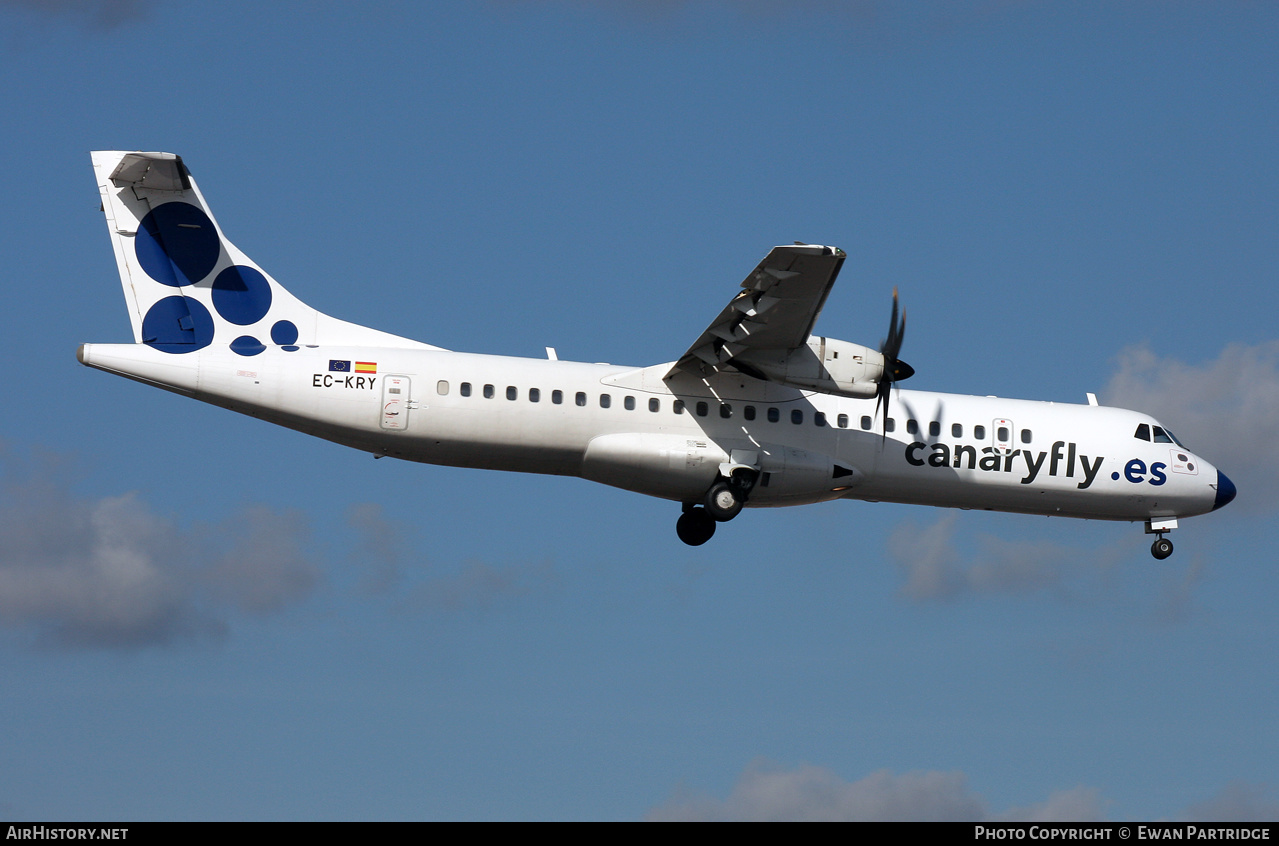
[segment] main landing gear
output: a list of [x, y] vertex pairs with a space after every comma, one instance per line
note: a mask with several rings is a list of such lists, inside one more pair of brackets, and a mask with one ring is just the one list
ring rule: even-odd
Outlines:
[[683, 512], [677, 522], [676, 530], [680, 540], [691, 546], [699, 546], [707, 542], [714, 534], [717, 523], [730, 521], [740, 513], [758, 477], [758, 471], [739, 466], [729, 478], [720, 477], [710, 487], [700, 502], [687, 502], [683, 504]]
[[691, 546], [700, 546], [709, 540], [714, 534], [716, 527], [716, 521], [710, 515], [705, 508], [692, 503], [684, 503], [684, 510], [676, 524], [676, 531], [681, 541]]

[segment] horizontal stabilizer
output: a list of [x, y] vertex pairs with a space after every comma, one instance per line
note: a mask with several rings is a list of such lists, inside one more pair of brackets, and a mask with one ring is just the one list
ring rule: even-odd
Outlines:
[[182, 191], [191, 189], [190, 177], [180, 157], [170, 153], [148, 152], [126, 154], [108, 178], [117, 186], [132, 185], [142, 188], [165, 191]]

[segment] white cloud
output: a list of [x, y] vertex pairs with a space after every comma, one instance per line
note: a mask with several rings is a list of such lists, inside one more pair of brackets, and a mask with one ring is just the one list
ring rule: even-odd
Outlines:
[[54, 21], [64, 20], [78, 23], [94, 30], [110, 30], [128, 22], [142, 20], [151, 14], [152, 0], [0, 0], [0, 7], [7, 7], [28, 15]]
[[554, 575], [549, 564], [527, 566], [523, 565], [494, 566], [480, 561], [472, 560], [464, 563], [457, 571], [433, 577], [414, 586], [408, 595], [405, 606], [414, 611], [428, 610], [455, 611], [486, 608], [502, 598], [523, 596], [553, 581]]
[[1147, 412], [1171, 429], [1184, 444], [1227, 474], [1238, 487], [1238, 497], [1230, 507], [1231, 511], [1269, 511], [1279, 506], [1279, 340], [1253, 346], [1229, 345], [1216, 359], [1196, 365], [1159, 357], [1145, 347], [1128, 348], [1118, 355], [1118, 368], [1103, 394], [1108, 404]]
[[648, 813], [649, 820], [700, 821], [1009, 821], [1019, 820], [1054, 821], [1082, 821], [1103, 819], [1103, 803], [1097, 790], [1084, 787], [1055, 792], [1045, 802], [992, 814], [983, 799], [969, 789], [967, 776], [962, 772], [916, 771], [898, 775], [886, 769], [849, 783], [826, 768], [806, 764], [792, 770], [770, 768], [758, 761], [747, 768], [726, 800], [684, 792]]
[[362, 503], [349, 506], [346, 517], [347, 525], [356, 532], [357, 540], [348, 560], [362, 573], [360, 588], [365, 593], [376, 595], [388, 594], [404, 582], [403, 563], [408, 545], [404, 527], [386, 518], [381, 505], [373, 503]]
[[[1172, 429], [1187, 446], [1228, 474], [1240, 491], [1229, 511], [1270, 511], [1279, 505], [1279, 340], [1254, 346], [1230, 345], [1213, 361], [1195, 365], [1158, 357], [1142, 346], [1124, 350], [1105, 393], [1106, 403], [1147, 412]], [[1021, 594], [1078, 589], [1081, 578], [1102, 575], [1134, 550], [1143, 536], [1136, 535], [1118, 546], [1091, 548], [1065, 546], [1051, 541], [1010, 541], [982, 534], [961, 547], [956, 538], [957, 513], [951, 512], [923, 528], [910, 521], [901, 524], [888, 539], [889, 556], [904, 575], [902, 594], [915, 601], [944, 601], [970, 594]], [[1185, 619], [1191, 608], [1194, 590], [1203, 576], [1203, 561], [1192, 560], [1187, 571], [1169, 574], [1154, 615], [1162, 622], [1175, 623]]]
[[[158, 513], [136, 493], [95, 499], [77, 496], [57, 472], [55, 455], [33, 472], [0, 446], [0, 626], [33, 635], [38, 643], [68, 647], [133, 648], [226, 634], [233, 616], [276, 614], [308, 598], [320, 584], [322, 569], [332, 564], [310, 550], [310, 522], [301, 512], [248, 504], [218, 523], [190, 522]], [[473, 560], [448, 568], [432, 567], [412, 542], [413, 529], [385, 517], [379, 504], [352, 505], [346, 518], [355, 540], [345, 562], [358, 575], [357, 589], [367, 596], [385, 597], [393, 610], [414, 613], [484, 609], [504, 598], [523, 596], [555, 580], [550, 564], [495, 565]]]
[[[725, 799], [685, 789], [678, 790], [668, 801], [650, 810], [645, 818], [652, 821], [905, 821], [1074, 822], [1105, 821], [1110, 804], [1097, 788], [1082, 786], [1054, 791], [1044, 801], [993, 812], [984, 798], [970, 789], [967, 775], [959, 771], [915, 771], [898, 775], [885, 768], [856, 781], [847, 781], [829, 769], [807, 764], [788, 771], [757, 760], [747, 767]], [[1238, 821], [1272, 821], [1279, 818], [1279, 805], [1270, 786], [1233, 782], [1209, 799], [1172, 816], [1187, 820]]]
[[1229, 784], [1218, 793], [1206, 801], [1192, 805], [1186, 811], [1182, 818], [1191, 821], [1199, 820], [1219, 822], [1248, 821], [1272, 822], [1279, 819], [1279, 799], [1275, 798], [1273, 790], [1267, 785], [1255, 785], [1237, 781]]
[[306, 518], [298, 511], [278, 512], [264, 505], [247, 506], [222, 525], [219, 532], [227, 549], [204, 566], [198, 573], [199, 581], [219, 600], [246, 612], [261, 614], [274, 612], [310, 594], [320, 578], [318, 570], [304, 548], [310, 531]]
[[500, 598], [522, 596], [554, 579], [550, 564], [530, 565], [492, 565], [482, 561], [470, 560], [446, 571], [431, 566], [425, 555], [412, 552], [418, 546], [413, 542], [414, 528], [386, 517], [380, 504], [364, 503], [351, 506], [347, 513], [347, 523], [357, 533], [357, 540], [348, 559], [361, 574], [360, 589], [368, 594], [391, 597], [395, 608], [412, 613], [431, 611], [451, 612], [487, 608]]
[[133, 647], [165, 643], [178, 638], [222, 633], [232, 612], [268, 613], [308, 596], [318, 580], [318, 571], [304, 553], [309, 530], [300, 515], [258, 507], [248, 508], [217, 525], [184, 527], [172, 518], [161, 516], [135, 494], [95, 499], [79, 498], [47, 471], [16, 480], [9, 465], [4, 487], [0, 494], [0, 625], [31, 632], [42, 642], [73, 646]]
[[988, 818], [993, 821], [1042, 822], [1084, 822], [1105, 820], [1103, 809], [1106, 803], [1102, 799], [1098, 789], [1080, 786], [1069, 790], [1054, 791], [1045, 801], [1022, 807], [1015, 807]]
[[914, 601], [947, 600], [973, 593], [1017, 595], [1065, 588], [1071, 577], [1101, 573], [1118, 562], [1125, 549], [1078, 549], [1047, 541], [1009, 541], [990, 535], [978, 535], [975, 540], [976, 551], [970, 555], [962, 554], [955, 538], [958, 514], [953, 512], [942, 516], [932, 524], [921, 528], [911, 520], [896, 527], [887, 542], [889, 556], [905, 577], [901, 593]]

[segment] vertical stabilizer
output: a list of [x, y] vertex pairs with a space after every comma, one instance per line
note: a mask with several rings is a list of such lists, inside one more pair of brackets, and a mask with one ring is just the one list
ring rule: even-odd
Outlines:
[[135, 339], [165, 353], [186, 354], [214, 344], [225, 345], [241, 355], [254, 356], [272, 345], [295, 350], [300, 345], [367, 345], [432, 349], [436, 347], [328, 317], [299, 300], [225, 238], [180, 156], [159, 152], [98, 151], [91, 154]]

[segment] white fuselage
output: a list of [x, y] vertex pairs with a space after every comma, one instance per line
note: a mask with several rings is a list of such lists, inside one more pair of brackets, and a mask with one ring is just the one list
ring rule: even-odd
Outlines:
[[1175, 443], [1156, 443], [1133, 436], [1139, 424], [1156, 422], [1144, 414], [1113, 408], [895, 389], [886, 433], [875, 401], [810, 392], [725, 371], [703, 381], [679, 372], [667, 380], [671, 364], [642, 368], [389, 347], [272, 347], [248, 357], [216, 345], [178, 356], [139, 344], [81, 347], [81, 362], [378, 455], [443, 465], [569, 475], [676, 501], [697, 502], [721, 472], [741, 463], [761, 471], [748, 506], [782, 506], [843, 498], [1117, 520], [1160, 520], [1205, 513], [1215, 506], [1217, 470]]

